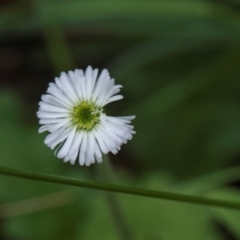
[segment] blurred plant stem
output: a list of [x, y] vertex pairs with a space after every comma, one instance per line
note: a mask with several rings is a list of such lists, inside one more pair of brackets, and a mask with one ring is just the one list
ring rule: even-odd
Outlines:
[[205, 194], [221, 186], [229, 184], [231, 182], [236, 181], [239, 179], [240, 173], [240, 168], [239, 166], [236, 166], [228, 168], [206, 174], [195, 178], [189, 179], [186, 181], [179, 184], [178, 184], [172, 188], [173, 192], [175, 190], [183, 192], [184, 191], [191, 191], [192, 193], [201, 194]]
[[229, 209], [240, 210], [240, 202], [223, 200], [219, 199], [215, 199], [197, 196], [177, 193], [161, 191], [139, 188], [110, 184], [100, 182], [96, 182], [88, 181], [77, 179], [63, 177], [55, 175], [51, 175], [47, 174], [28, 171], [4, 167], [0, 167], [0, 174], [28, 179], [41, 181], [62, 184], [71, 186], [75, 186], [87, 188], [91, 189], [102, 190], [112, 192], [129, 194], [133, 195], [142, 196], [160, 199], [170, 200], [172, 201], [188, 203], [202, 205], [210, 207], [217, 207]]
[[[115, 193], [110, 192], [106, 192], [106, 197], [109, 209], [117, 231], [118, 231], [121, 240], [132, 240], [133, 236], [129, 228], [126, 220], [124, 217], [124, 215], [117, 197]], [[97, 173], [100, 180], [109, 183], [113, 183], [114, 181], [114, 174], [110, 159], [108, 155], [105, 155], [104, 158], [103, 162], [101, 165], [97, 165]]]
[[63, 28], [60, 23], [56, 21], [52, 18], [51, 14], [47, 13], [43, 10], [44, 11], [39, 11], [42, 7], [43, 2], [39, 1], [25, 0], [21, 0], [20, 5], [26, 16], [33, 14], [35, 14], [40, 21], [41, 27], [46, 44], [46, 47], [49, 53], [50, 58], [50, 62], [52, 63], [55, 75], [60, 73], [58, 72], [66, 71], [70, 70], [74, 68], [74, 61], [72, 57], [71, 51], [68, 43], [67, 43]]
[[34, 197], [26, 199], [8, 203], [2, 204], [0, 206], [0, 217], [1, 219], [15, 216], [21, 215], [38, 212], [67, 205], [73, 202], [73, 197], [69, 191], [68, 190], [64, 190], [64, 191], [52, 193], [42, 196]]
[[74, 63], [69, 46], [67, 43], [65, 38], [63, 29], [56, 23], [46, 23], [44, 24], [43, 25], [43, 30], [45, 38], [51, 61], [52, 62], [55, 73], [58, 74], [63, 71], [67, 71], [74, 68]]

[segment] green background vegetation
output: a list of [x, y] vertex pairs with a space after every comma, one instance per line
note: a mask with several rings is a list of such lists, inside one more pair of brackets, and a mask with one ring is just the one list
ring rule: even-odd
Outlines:
[[[107, 111], [109, 115], [117, 116], [134, 114], [138, 117], [133, 121], [137, 134], [116, 156], [110, 155], [115, 170], [114, 183], [151, 189], [176, 192], [230, 200], [240, 201], [239, 183], [240, 177], [240, 2], [232, 0], [159, 0], [103, 1], [91, 0], [59, 1], [55, 0], [32, 1], [28, 0], [20, 1], [1, 1], [0, 19], [0, 165], [9, 167], [89, 180], [98, 180], [96, 172], [103, 165], [96, 165], [89, 167], [71, 166], [54, 157], [54, 153], [43, 144], [44, 136], [37, 133], [38, 126], [36, 114], [40, 97], [45, 91], [48, 85], [60, 72], [80, 68], [84, 69], [89, 65], [100, 69], [107, 68], [118, 84], [123, 85], [124, 100], [109, 105]], [[120, 239], [103, 192], [20, 179], [6, 176], [0, 176], [0, 239], [40, 240], [45, 239], [57, 240]], [[231, 240], [240, 239], [240, 212], [117, 194], [128, 225], [135, 239], [146, 240]]]

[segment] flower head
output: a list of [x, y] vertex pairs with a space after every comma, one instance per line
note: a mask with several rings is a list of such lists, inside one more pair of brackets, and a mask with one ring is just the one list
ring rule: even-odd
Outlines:
[[63, 158], [65, 162], [69, 161], [72, 165], [78, 159], [80, 165], [84, 165], [88, 166], [93, 163], [102, 161], [102, 153], [106, 154], [109, 152], [116, 154], [120, 149], [121, 145], [131, 139], [134, 133], [133, 126], [129, 125], [136, 116], [118, 117], [107, 116], [104, 110], [104, 106], [111, 102], [124, 98], [122, 95], [115, 95], [120, 91], [121, 85], [115, 85], [115, 80], [110, 78], [108, 71], [105, 68], [98, 77], [98, 69], [93, 69], [89, 66], [84, 73], [82, 70], [69, 71], [68, 74], [61, 73], [60, 77], [55, 78], [55, 83], [50, 83], [47, 90], [47, 94], [43, 95], [39, 104], [39, 110], [36, 114], [40, 120], [39, 123], [43, 125], [39, 128], [39, 132], [49, 131], [50, 133], [43, 142], [52, 149], [57, 148], [56, 154], [58, 158]]

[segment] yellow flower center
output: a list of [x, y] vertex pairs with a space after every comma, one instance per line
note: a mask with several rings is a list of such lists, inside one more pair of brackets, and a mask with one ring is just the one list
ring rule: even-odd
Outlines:
[[95, 105], [94, 103], [84, 101], [74, 107], [72, 113], [72, 121], [73, 125], [77, 126], [77, 129], [80, 130], [84, 130], [89, 131], [93, 129], [100, 121], [100, 116], [103, 110], [101, 107]]

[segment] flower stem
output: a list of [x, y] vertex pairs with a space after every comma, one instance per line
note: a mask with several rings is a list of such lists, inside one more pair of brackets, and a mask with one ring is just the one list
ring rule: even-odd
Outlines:
[[27, 214], [32, 213], [43, 211], [47, 209], [50, 209], [67, 205], [73, 202], [73, 197], [69, 191], [64, 190], [64, 191], [52, 193], [47, 195], [29, 198], [26, 199], [13, 202], [2, 204], [0, 206], [1, 219], [5, 218], [14, 217], [19, 215], [23, 215]]
[[[115, 226], [119, 234], [121, 240], [132, 240], [133, 238], [130, 230], [127, 223], [126, 219], [125, 219], [119, 202], [117, 197], [115, 193], [110, 192], [106, 192], [106, 197], [108, 204], [110, 212], [111, 212], [112, 218], [115, 224]], [[108, 183], [110, 182], [114, 182], [113, 171], [111, 163], [108, 155], [106, 155], [104, 160], [101, 166], [97, 166], [97, 168], [100, 180]]]
[[49, 53], [53, 67], [54, 71], [58, 74], [60, 72], [64, 69], [73, 69], [74, 65], [74, 61], [70, 50], [70, 46], [67, 43], [64, 32], [60, 25], [60, 24], [50, 20], [51, 19], [45, 18], [47, 19], [42, 19], [43, 21], [43, 28], [42, 28], [45, 40]]
[[190, 195], [174, 193], [162, 191], [158, 191], [140, 188], [131, 187], [105, 183], [88, 181], [70, 178], [63, 177], [59, 176], [46, 174], [33, 172], [31, 171], [20, 170], [4, 167], [0, 167], [0, 174], [18, 177], [28, 179], [61, 184], [72, 186], [76, 186], [86, 188], [115, 192], [148, 197], [167, 200], [182, 202], [201, 205], [231, 209], [240, 210], [240, 201], [238, 202], [216, 199], [202, 197]]

